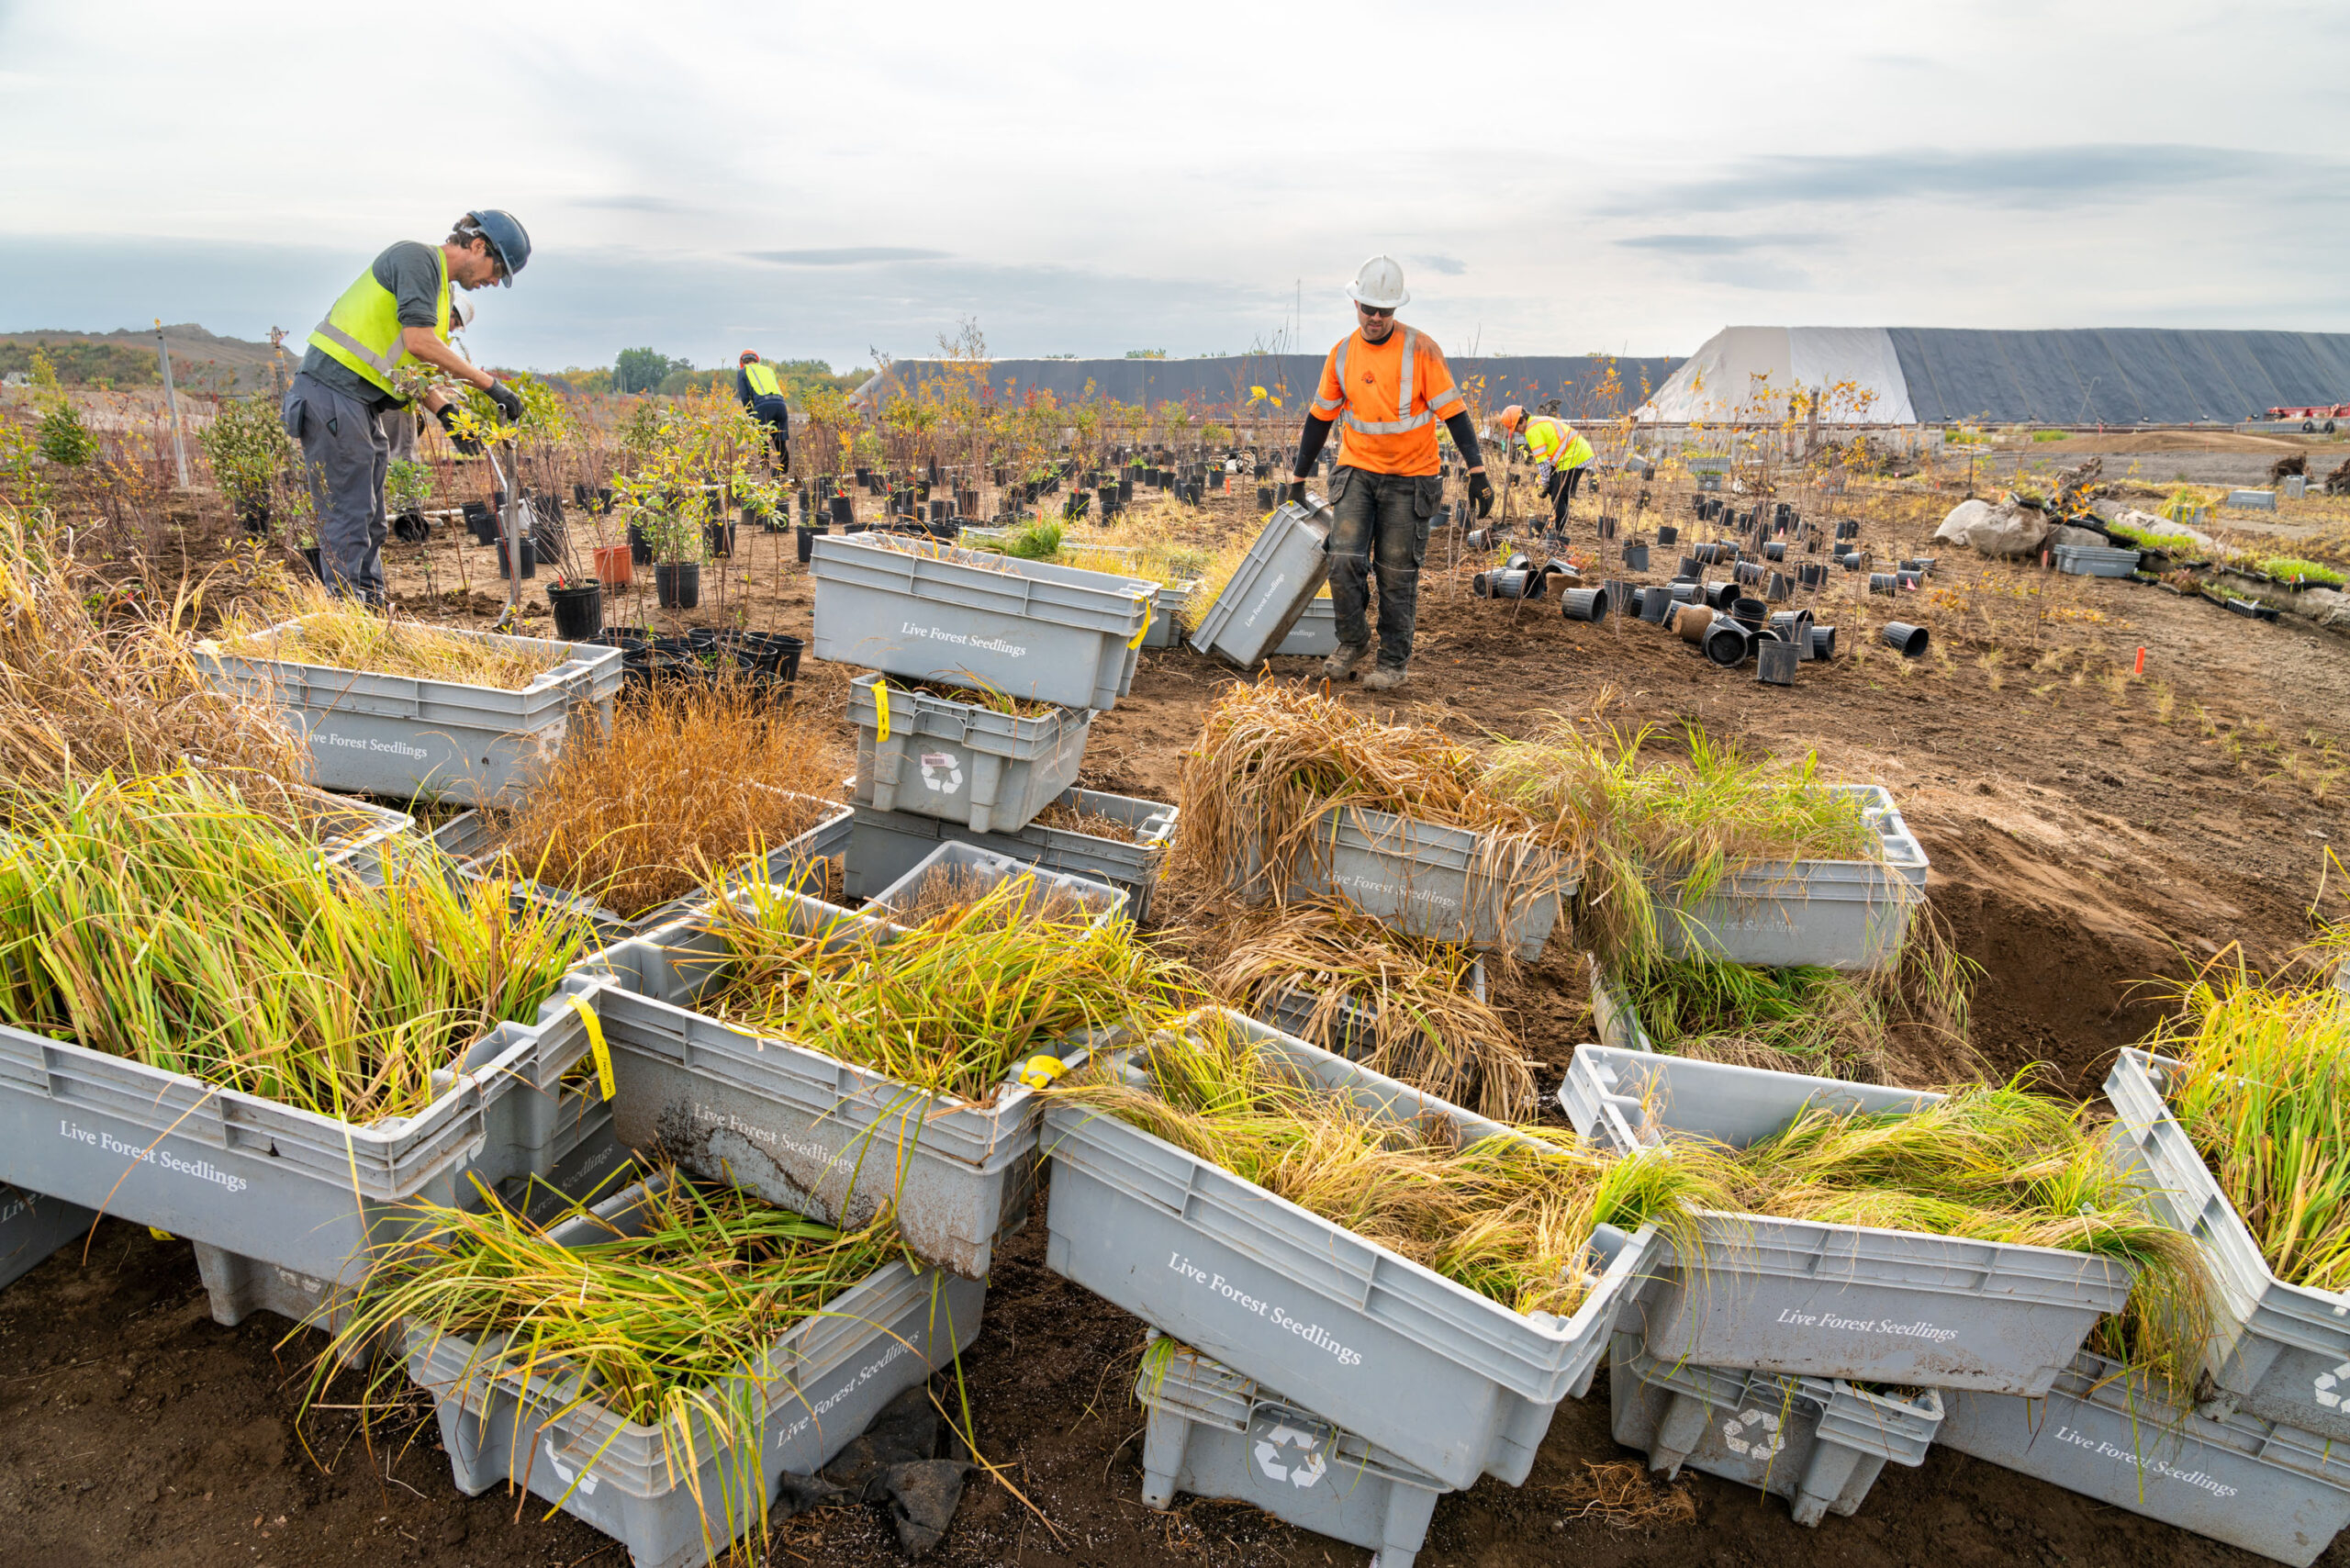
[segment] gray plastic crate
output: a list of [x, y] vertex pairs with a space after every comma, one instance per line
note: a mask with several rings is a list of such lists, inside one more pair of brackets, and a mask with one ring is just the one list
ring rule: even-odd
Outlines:
[[1450, 1490], [1444, 1483], [1185, 1346], [1147, 1357], [1134, 1392], [1148, 1413], [1144, 1444], [1142, 1501], [1152, 1508], [1170, 1509], [1178, 1494], [1248, 1503], [1292, 1525], [1371, 1551], [1371, 1568], [1409, 1568], [1423, 1543], [1436, 1500]]
[[[518, 692], [452, 681], [361, 672], [285, 659], [227, 654], [216, 644], [198, 644], [198, 661], [215, 688], [247, 700], [274, 703], [306, 736], [319, 783], [331, 790], [479, 804], [519, 798], [533, 770], [560, 751], [579, 704], [592, 704], [598, 723], [610, 724], [614, 697], [622, 682], [621, 649], [586, 643], [567, 644], [445, 628], [445, 634], [496, 648], [543, 653], [560, 649], [562, 661]], [[298, 620], [256, 633], [252, 641], [268, 646]]]
[[1942, 1445], [2128, 1511], [2303, 1568], [2314, 1561], [2350, 1519], [2350, 1455], [2311, 1434], [2241, 1414], [2216, 1419], [2172, 1406], [2139, 1374], [2086, 1351], [2066, 1367], [2042, 1399], [1970, 1391], [1945, 1393], [1946, 1416], [1936, 1440]]
[[816, 580], [812, 655], [903, 678], [986, 688], [1013, 697], [1075, 709], [1109, 710], [1129, 689], [1158, 587], [1156, 583], [867, 532], [814, 540], [810, 568]]
[[[1586, 955], [1588, 986], [1595, 1029], [1602, 1045], [1609, 1048], [1638, 1053], [1652, 1053], [1655, 1047], [1634, 1007], [1612, 990], [1595, 956]], [[1593, 1136], [1578, 1123], [1578, 1129], [1585, 1137]], [[1562, 1103], [1568, 1088], [1561, 1086]]]
[[882, 739], [876, 687], [884, 678], [867, 674], [852, 682], [847, 715], [857, 730], [856, 801], [878, 810], [902, 812], [960, 823], [975, 833], [1013, 833], [1026, 825], [1076, 781], [1095, 713], [1064, 708], [1044, 717], [1023, 718], [924, 692], [890, 688], [889, 736]]
[[[620, 982], [598, 1002], [616, 1076], [615, 1128], [632, 1149], [660, 1148], [697, 1176], [730, 1181], [835, 1224], [862, 1225], [885, 1204], [895, 1203], [900, 1233], [919, 1258], [969, 1278], [985, 1278], [997, 1238], [1024, 1224], [1033, 1193], [1040, 1107], [1034, 1092], [1013, 1081], [1002, 1087], [991, 1108], [923, 1095], [882, 1075], [778, 1037], [767, 1037], [695, 1013], [695, 1003], [727, 970], [725, 942], [694, 919], [606, 949], [595, 968]], [[860, 927], [893, 928], [814, 900], [790, 898], [796, 928], [815, 933], [839, 922], [845, 941]], [[1080, 1042], [1063, 1046], [1064, 1061], [1081, 1062], [1091, 1047]]]
[[2136, 570], [2141, 554], [2138, 550], [2095, 546], [2057, 545], [2053, 552], [2056, 569], [2065, 574], [2113, 578], [2129, 577]]
[[[980, 1327], [986, 1287], [896, 1261], [884, 1266], [784, 1333], [742, 1377], [755, 1383], [761, 1415], [757, 1446], [732, 1446], [697, 1421], [690, 1446], [673, 1425], [638, 1425], [599, 1403], [579, 1375], [556, 1362], [526, 1379], [488, 1377], [476, 1341], [407, 1326], [409, 1376], [434, 1397], [456, 1488], [476, 1496], [504, 1482], [520, 1485], [624, 1544], [636, 1568], [688, 1568], [724, 1555], [733, 1540], [757, 1526], [759, 1503], [772, 1497], [782, 1474], [812, 1475], [841, 1451], [902, 1391], [918, 1385], [969, 1346]], [[557, 1225], [550, 1238], [572, 1246], [589, 1246], [610, 1234], [590, 1218]], [[595, 1206], [595, 1214], [624, 1226], [643, 1201], [643, 1188], [632, 1187]]]
[[2277, 499], [2276, 491], [2255, 488], [2237, 488], [2230, 490], [2223, 505], [2230, 508], [2275, 511]]
[[2350, 1300], [2338, 1294], [2284, 1282], [2270, 1269], [2261, 1249], [2167, 1105], [2165, 1090], [2179, 1063], [2125, 1047], [2104, 1084], [2115, 1114], [2109, 1134], [2167, 1223], [2195, 1238], [2215, 1282], [2212, 1332], [2205, 1346], [2205, 1367], [2214, 1387], [2200, 1411], [2215, 1417], [2240, 1409], [2265, 1420], [2281, 1422], [2338, 1442], [2350, 1442]]
[[366, 885], [380, 886], [384, 879], [383, 856], [386, 846], [413, 831], [415, 824], [412, 815], [346, 797], [330, 797], [314, 791], [326, 808], [343, 816], [360, 819], [328, 835], [319, 845], [327, 863], [346, 868]]
[[565, 980], [531, 1025], [500, 1023], [464, 1054], [441, 1096], [420, 1113], [359, 1126], [73, 1044], [0, 1025], [0, 1181], [46, 1193], [310, 1280], [354, 1280], [371, 1243], [401, 1234], [416, 1198], [456, 1204], [469, 1191], [471, 1175], [493, 1184], [521, 1171], [547, 1170], [555, 1139], [558, 1080], [588, 1051], [585, 1025], [570, 999], [598, 1004], [604, 982], [577, 974]]
[[[1290, 899], [1339, 896], [1368, 916], [1411, 935], [1481, 948], [1508, 947], [1526, 959], [1538, 957], [1556, 923], [1561, 899], [1573, 897], [1582, 867], [1530, 842], [1506, 842], [1488, 865], [1483, 834], [1356, 806], [1340, 806], [1326, 812], [1293, 867], [1287, 892]], [[1238, 870], [1241, 895], [1259, 902], [1268, 894], [1267, 879], [1253, 849]]]
[[[1045, 1148], [1054, 1168], [1046, 1263], [1055, 1271], [1245, 1375], [1260, 1378], [1326, 1419], [1458, 1489], [1488, 1473], [1521, 1484], [1559, 1401], [1587, 1387], [1619, 1306], [1650, 1268], [1658, 1239], [1649, 1227], [1628, 1238], [1603, 1226], [1593, 1237], [1604, 1276], [1571, 1317], [1517, 1313], [1127, 1124], [1076, 1105], [1054, 1104], [1046, 1109]], [[1507, 1131], [1499, 1125], [1230, 1012], [1212, 1012], [1321, 1084], [1392, 1121], [1440, 1115], [1470, 1140]]]
[[1882, 859], [1777, 862], [1751, 865], [1726, 876], [1706, 898], [1684, 904], [1673, 899], [1662, 879], [1652, 881], [1656, 895], [1668, 905], [1659, 925], [1666, 950], [1766, 968], [1817, 966], [1851, 970], [1885, 969], [1896, 961], [1907, 936], [1914, 905], [1922, 902], [1929, 865], [1925, 853], [1882, 786], [1837, 786], [1837, 793], [1860, 798], [1882, 847]]
[[1754, 1487], [1789, 1501], [1795, 1523], [1811, 1528], [1830, 1512], [1848, 1518], [1856, 1512], [1887, 1461], [1913, 1468], [1922, 1462], [1944, 1414], [1940, 1397], [1931, 1388], [1905, 1395], [1864, 1390], [1841, 1379], [1796, 1378], [1665, 1361], [1642, 1352], [1636, 1334], [1617, 1334], [1610, 1347], [1611, 1427], [1616, 1442], [1648, 1453], [1651, 1471], [1673, 1477], [1684, 1463], [1704, 1473]]
[[1334, 603], [1329, 598], [1316, 597], [1309, 600], [1300, 612], [1295, 622], [1274, 651], [1276, 656], [1326, 657], [1337, 652], [1339, 645]]
[[1053, 803], [1125, 823], [1137, 834], [1135, 840], [1105, 838], [1034, 821], [1013, 834], [975, 834], [960, 824], [857, 805], [846, 839], [845, 897], [867, 899], [895, 880], [942, 841], [965, 842], [1032, 862], [1046, 869], [1080, 877], [1125, 890], [1135, 919], [1147, 919], [1168, 846], [1171, 843], [1181, 813], [1175, 805], [1072, 788]]
[[[813, 826], [770, 848], [763, 858], [753, 860], [746, 846], [738, 868], [726, 878], [726, 885], [755, 879], [768, 885], [782, 885], [821, 893], [823, 888], [822, 861], [845, 852], [852, 810], [835, 802], [750, 782], [742, 788], [802, 801], [822, 813]], [[671, 923], [704, 902], [704, 894], [689, 894], [651, 910], [632, 921], [578, 894], [543, 884], [509, 878], [535, 899], [584, 914], [609, 941]], [[470, 876], [498, 875], [486, 862], [498, 847], [498, 823], [488, 812], [476, 809], [451, 819], [431, 834], [431, 843]]]
[[14, 1282], [70, 1241], [87, 1234], [100, 1217], [94, 1210], [11, 1186], [0, 1185], [0, 1288]]
[[867, 912], [888, 918], [901, 918], [915, 905], [931, 876], [943, 873], [978, 895], [1017, 879], [1033, 879], [1035, 891], [1022, 906], [1024, 912], [1039, 899], [1064, 892], [1097, 927], [1125, 917], [1125, 890], [1092, 880], [1042, 869], [1031, 862], [966, 843], [943, 842], [901, 877], [869, 901]]
[[1153, 600], [1153, 617], [1142, 645], [1147, 651], [1175, 647], [1181, 640], [1180, 616], [1182, 607], [1198, 587], [1197, 578], [1181, 583], [1159, 585]]
[[[1752, 1215], [1706, 1213], [1699, 1217], [1699, 1256], [1684, 1259], [1669, 1240], [1624, 1326], [1640, 1328], [1647, 1352], [1672, 1361], [1906, 1386], [1958, 1387], [2031, 1394], [2043, 1394], [2103, 1315], [2121, 1310], [2136, 1274], [2130, 1266], [2087, 1253]], [[1557, 1098], [1580, 1135], [1617, 1152], [1664, 1142], [1668, 1132], [1711, 1138], [1738, 1148], [1779, 1131], [1807, 1107], [1895, 1114], [1939, 1102], [1935, 1094], [1582, 1044]]]
[[1285, 503], [1274, 510], [1261, 533], [1202, 618], [1190, 641], [1192, 648], [1248, 670], [1278, 649], [1327, 578], [1326, 537], [1336, 519], [1325, 502], [1309, 494], [1309, 506]]
[[[1340, 1002], [1326, 1048], [1352, 1059], [1361, 1060], [1372, 1048], [1368, 1043], [1375, 1035], [1379, 1008], [1350, 994]], [[1317, 1006], [1315, 995], [1294, 985], [1285, 985], [1274, 991], [1258, 1012], [1259, 1018], [1280, 1031], [1315, 1044], [1322, 1043], [1310, 1029]], [[1469, 972], [1471, 994], [1481, 1002], [1487, 998], [1486, 979], [1483, 960], [1474, 960]]]

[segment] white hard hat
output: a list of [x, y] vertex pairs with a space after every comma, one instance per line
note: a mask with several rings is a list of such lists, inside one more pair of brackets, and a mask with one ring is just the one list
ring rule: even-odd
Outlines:
[[1371, 257], [1360, 268], [1354, 282], [1346, 292], [1357, 303], [1377, 308], [1394, 309], [1409, 302], [1410, 295], [1404, 286], [1403, 269], [1393, 257], [1382, 254]]

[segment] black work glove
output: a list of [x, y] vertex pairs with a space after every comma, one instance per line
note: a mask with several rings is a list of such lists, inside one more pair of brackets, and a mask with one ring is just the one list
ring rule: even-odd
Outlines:
[[457, 451], [466, 455], [479, 455], [484, 448], [480, 442], [459, 434], [455, 429], [457, 409], [454, 404], [445, 404], [437, 411], [437, 418]]
[[1494, 490], [1486, 475], [1481, 472], [1471, 472], [1467, 477], [1469, 497], [1475, 509], [1476, 516], [1482, 520], [1490, 515], [1494, 500]]
[[502, 417], [509, 423], [518, 423], [524, 414], [524, 404], [519, 394], [501, 380], [494, 380], [485, 392], [497, 406]]
[[1287, 499], [1290, 503], [1302, 506], [1305, 504], [1306, 495], [1306, 480], [1294, 478], [1288, 488]]

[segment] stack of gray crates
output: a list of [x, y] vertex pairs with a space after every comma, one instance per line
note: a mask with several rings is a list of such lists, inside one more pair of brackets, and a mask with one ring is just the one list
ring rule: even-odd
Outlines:
[[[871, 898], [945, 842], [959, 842], [1124, 890], [1131, 913], [1142, 916], [1176, 817], [1173, 806], [1075, 789], [1093, 720], [1131, 688], [1141, 646], [1165, 609], [1161, 584], [869, 532], [813, 542], [815, 655], [868, 666], [852, 684], [848, 714], [858, 734], [857, 769], [851, 790], [855, 818], [845, 859], [847, 896]], [[1037, 825], [1035, 818], [1057, 804], [1102, 821], [1103, 834]], [[967, 689], [969, 701], [905, 683]], [[1020, 702], [1050, 705], [1043, 713], [1017, 711]]]
[[[1146, 1356], [1136, 1394], [1150, 1411], [1142, 1501], [1169, 1508], [1177, 1494], [1245, 1499], [1289, 1522], [1374, 1550], [1381, 1568], [1406, 1568], [1419, 1548], [1437, 1496], [1491, 1476], [1522, 1485], [1559, 1403], [1585, 1393], [1625, 1305], [1655, 1271], [1662, 1238], [1595, 1226], [1584, 1263], [1592, 1287], [1570, 1315], [1516, 1311], [1118, 1118], [1066, 1102], [1046, 1106], [1041, 1144], [1053, 1167], [1046, 1265], [1165, 1335]], [[1211, 1007], [1149, 1048], [1179, 1049], [1181, 1029], [1223, 1029], [1287, 1064], [1303, 1081], [1376, 1118], [1405, 1126], [1447, 1123], [1462, 1144], [1511, 1136], [1511, 1129], [1236, 1014]]]
[[[1695, 1256], [1663, 1242], [1654, 1275], [1623, 1309], [1610, 1350], [1616, 1436], [1665, 1472], [1685, 1463], [1788, 1497], [1799, 1524], [1854, 1509], [1885, 1461], [1915, 1465], [1930, 1441], [2285, 1562], [2310, 1564], [2350, 1518], [2350, 1417], [2342, 1407], [2350, 1346], [2336, 1296], [2280, 1282], [2167, 1108], [2163, 1091], [2175, 1064], [2128, 1049], [2108, 1081], [2115, 1152], [2167, 1220], [2198, 1239], [2218, 1286], [2200, 1404], [2177, 1407], [2147, 1376], [2086, 1348], [2101, 1317], [2121, 1311], [2136, 1275], [2129, 1264], [2080, 1252], [1744, 1215], [1703, 1215]], [[1775, 1133], [1805, 1108], [1897, 1115], [1937, 1103], [1939, 1095], [1586, 1044], [1579, 1047], [1558, 1100], [1581, 1137], [1620, 1154], [1679, 1133], [1741, 1146]]]

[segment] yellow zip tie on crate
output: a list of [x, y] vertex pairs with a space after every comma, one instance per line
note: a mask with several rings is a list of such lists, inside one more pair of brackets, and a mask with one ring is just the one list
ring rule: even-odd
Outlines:
[[890, 737], [890, 720], [888, 687], [885, 680], [878, 680], [874, 688], [878, 720], [877, 742], [885, 742]]
[[1126, 645], [1131, 649], [1138, 649], [1148, 634], [1155, 611], [1154, 594], [1146, 593], [1137, 597], [1137, 601], [1144, 612], [1141, 628]]
[[583, 997], [573, 996], [569, 1001], [581, 1018], [588, 1033], [603, 1099], [608, 1102], [613, 1099], [616, 1092], [613, 1068], [610, 1054], [597, 1014]]
[[1019, 1081], [1031, 1088], [1041, 1089], [1065, 1074], [1068, 1070], [1066, 1064], [1058, 1058], [1049, 1054], [1039, 1054], [1029, 1058], [1022, 1064], [1018, 1076]]
[[152, 1238], [167, 1242], [177, 1240], [173, 1234], [155, 1226], [150, 1226], [147, 1230]]

